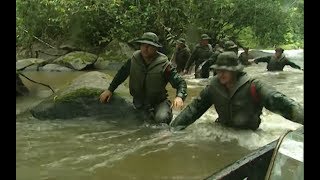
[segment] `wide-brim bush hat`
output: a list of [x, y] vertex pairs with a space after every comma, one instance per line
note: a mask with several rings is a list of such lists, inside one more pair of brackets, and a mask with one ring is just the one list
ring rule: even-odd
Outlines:
[[224, 45], [224, 50], [231, 50], [239, 47], [232, 41], [230, 40], [228, 41], [226, 41]]
[[202, 34], [201, 36], [201, 40], [207, 40], [212, 39], [206, 34]]
[[157, 47], [161, 47], [163, 46], [159, 43], [159, 39], [158, 37], [155, 33], [151, 32], [147, 32], [145, 33], [138, 39], [133, 42], [140, 43], [142, 43], [151, 45]]
[[238, 57], [235, 52], [229, 51], [228, 52], [224, 52], [218, 55], [217, 60], [215, 64], [211, 66], [212, 69], [219, 70], [237, 71], [241, 72], [242, 70], [243, 72], [244, 66], [238, 61]]

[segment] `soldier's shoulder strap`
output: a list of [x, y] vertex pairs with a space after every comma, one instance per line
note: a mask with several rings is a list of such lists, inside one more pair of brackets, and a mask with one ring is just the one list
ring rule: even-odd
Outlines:
[[260, 101], [260, 98], [256, 90], [256, 86], [253, 81], [252, 79], [250, 87], [250, 93], [253, 100], [257, 105]]

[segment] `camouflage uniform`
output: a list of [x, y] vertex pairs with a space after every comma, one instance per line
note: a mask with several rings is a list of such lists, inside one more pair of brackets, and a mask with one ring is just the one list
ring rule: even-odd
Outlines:
[[[290, 61], [286, 58], [284, 54], [281, 54], [281, 57], [277, 58], [275, 55], [263, 57], [258, 58], [254, 59], [254, 61], [257, 65], [260, 62], [266, 62], [267, 64], [267, 70], [270, 71], [283, 71], [284, 66], [287, 65], [291, 66], [293, 68], [297, 69], [301, 69], [301, 67], [294, 63]], [[281, 48], [277, 48], [276, 51], [281, 51], [283, 53], [284, 50]]]
[[[258, 128], [261, 122], [260, 116], [262, 112], [263, 107], [284, 117], [292, 121], [304, 124], [304, 115], [303, 107], [292, 99], [277, 91], [272, 87], [267, 85], [256, 79], [251, 78], [244, 72], [242, 72], [243, 66], [238, 63], [236, 55], [232, 52], [226, 52], [219, 54], [217, 63], [212, 67], [216, 69], [223, 69], [231, 71], [238, 71], [237, 81], [230, 92], [227, 92], [226, 88], [220, 84], [217, 76], [214, 76], [206, 87], [201, 91], [199, 96], [192, 101], [174, 120], [170, 125], [176, 129], [183, 129], [194, 122], [199, 118], [200, 118], [213, 104], [219, 116], [217, 122], [227, 126], [244, 129], [250, 129], [254, 130]], [[253, 96], [252, 91], [253, 86], [257, 95]], [[234, 56], [231, 59], [230, 56]]]
[[[141, 51], [137, 49], [133, 54], [132, 58], [128, 59], [124, 65], [119, 70], [107, 89], [112, 92], [130, 76], [129, 83], [129, 87], [130, 93], [133, 97], [133, 104], [136, 109], [144, 111], [147, 117], [149, 117], [152, 122], [170, 124], [172, 117], [171, 102], [167, 98], [168, 96], [166, 86], [169, 81], [173, 88], [177, 89], [176, 96], [185, 99], [187, 95], [187, 85], [184, 79], [177, 73], [176, 69], [172, 66], [167, 57], [167, 56], [159, 52], [153, 61], [147, 66], [142, 58]], [[159, 45], [157, 37], [154, 33], [148, 35], [135, 42], [141, 43], [145, 43], [153, 45]]]
[[[223, 48], [217, 48], [209, 58], [207, 61], [207, 64], [206, 68], [207, 66], [209, 70], [207, 71], [203, 71], [203, 72], [202, 76], [209, 77], [210, 73], [210, 69], [211, 69], [210, 67], [214, 64], [215, 64], [216, 61], [219, 54], [223, 52], [224, 52]], [[215, 75], [216, 73], [214, 72], [213, 74]]]
[[239, 60], [241, 64], [247, 66], [252, 64], [247, 60], [252, 59], [253, 59], [253, 56], [249, 54], [249, 51], [248, 53], [244, 52], [242, 52], [239, 56]]
[[301, 67], [294, 63], [290, 61], [283, 55], [278, 59], [273, 55], [271, 56], [261, 57], [254, 60], [254, 61], [257, 65], [260, 62], [266, 62], [267, 64], [267, 70], [270, 71], [283, 71], [284, 66], [287, 65], [291, 66], [293, 68], [297, 69], [301, 69]]
[[190, 57], [190, 50], [185, 44], [185, 40], [182, 38], [181, 38], [176, 42], [184, 45], [184, 47], [182, 48], [177, 48], [172, 59], [172, 63], [175, 64], [176, 64], [176, 69], [178, 73], [179, 73], [184, 70], [184, 68], [187, 62]]
[[[199, 73], [202, 66], [205, 62], [213, 53], [212, 47], [210, 43], [206, 46], [202, 46], [199, 44], [197, 44], [190, 57], [184, 69], [188, 71], [189, 71], [189, 69], [193, 62], [194, 64], [195, 62], [195, 77], [197, 78], [201, 77]], [[208, 35], [204, 34], [202, 34], [201, 39], [210, 39], [210, 37]]]

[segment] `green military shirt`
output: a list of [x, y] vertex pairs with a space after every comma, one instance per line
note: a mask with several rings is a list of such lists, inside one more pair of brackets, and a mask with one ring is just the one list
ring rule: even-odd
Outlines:
[[178, 72], [179, 72], [183, 71], [186, 64], [190, 57], [190, 49], [187, 47], [185, 47], [181, 49], [177, 49], [175, 52], [174, 57], [172, 61], [172, 62], [176, 64], [177, 66], [176, 68]]
[[197, 67], [206, 60], [213, 54], [213, 52], [211, 44], [209, 44], [206, 46], [201, 46], [198, 44], [193, 51], [189, 59], [186, 64], [185, 68], [183, 69], [189, 70], [189, 69], [193, 62], [196, 66]]

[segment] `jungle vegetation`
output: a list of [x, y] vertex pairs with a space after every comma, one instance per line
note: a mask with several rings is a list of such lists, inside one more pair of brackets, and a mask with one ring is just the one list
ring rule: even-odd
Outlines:
[[122, 41], [127, 42], [137, 37], [141, 36], [143, 32], [150, 31], [155, 32], [159, 37], [161, 42], [168, 51], [172, 47], [176, 39], [183, 36], [189, 42], [197, 43], [199, 37], [201, 33], [207, 33], [211, 38], [211, 44], [217, 43], [220, 38], [227, 37], [235, 41], [242, 46], [248, 46], [252, 48], [270, 48], [281, 45], [290, 48], [303, 48], [304, 44], [304, 0], [178, 0], [180, 1], [172, 0], [16, 0], [16, 45], [26, 47], [36, 41], [35, 36], [47, 42], [53, 43], [59, 40], [69, 40], [79, 45], [95, 47], [104, 47], [114, 39], [118, 39]]

